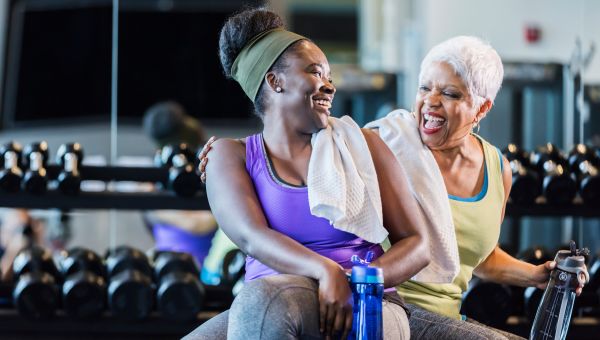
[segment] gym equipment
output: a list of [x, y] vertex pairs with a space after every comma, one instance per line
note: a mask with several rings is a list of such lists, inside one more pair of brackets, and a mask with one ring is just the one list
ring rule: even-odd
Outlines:
[[597, 253], [595, 258], [594, 260], [590, 262], [589, 269], [590, 280], [589, 283], [584, 287], [596, 292], [600, 297], [600, 253]]
[[108, 302], [109, 308], [113, 315], [124, 320], [141, 320], [148, 316], [154, 304], [153, 298], [152, 269], [148, 260], [145, 254], [139, 250], [125, 246], [121, 246], [112, 250], [107, 254], [106, 263], [107, 274], [110, 281], [108, 287]]
[[58, 149], [56, 158], [57, 162], [62, 168], [57, 180], [59, 189], [65, 194], [70, 195], [74, 195], [80, 193], [81, 176], [79, 171], [83, 158], [83, 151], [81, 145], [78, 143], [70, 143], [66, 144], [62, 144]]
[[539, 176], [528, 168], [529, 164], [528, 154], [516, 145], [511, 143], [507, 147], [503, 152], [510, 164], [512, 172], [512, 186], [510, 194], [510, 197], [515, 204], [533, 204], [535, 200], [540, 194], [540, 185]]
[[162, 148], [158, 159], [163, 166], [169, 166], [168, 185], [169, 189], [173, 190], [178, 196], [190, 197], [196, 194], [202, 188], [202, 183], [199, 176], [196, 171], [195, 162], [195, 154], [184, 142], [177, 145], [168, 145]]
[[568, 160], [570, 169], [576, 177], [580, 196], [586, 202], [600, 202], [600, 174], [599, 170], [600, 164], [600, 157], [597, 156], [592, 149], [583, 144], [576, 144], [570, 152]]
[[589, 277], [589, 281], [583, 288], [581, 295], [575, 300], [574, 312], [581, 315], [600, 316], [600, 253], [597, 253], [594, 259], [590, 261], [588, 267]]
[[236, 248], [231, 250], [226, 253], [223, 259], [222, 267], [221, 272], [221, 284], [232, 287], [236, 285], [239, 281], [244, 279], [245, 272], [246, 256], [241, 250]]
[[204, 286], [199, 282], [199, 271], [194, 259], [190, 254], [186, 253], [167, 251], [157, 252], [154, 262], [154, 269], [157, 285], [157, 289], [156, 298], [158, 310], [167, 318], [178, 321], [190, 321], [195, 319], [202, 308], [205, 292]]
[[589, 251], [585, 248], [581, 250], [577, 249], [574, 241], [570, 242], [570, 250], [562, 250], [557, 253], [555, 257], [557, 264], [550, 274], [550, 280], [544, 292], [541, 302], [539, 306], [532, 326], [529, 339], [535, 340], [540, 339], [565, 339], [568, 329], [576, 295], [575, 290], [581, 284], [589, 281], [589, 277], [587, 273], [584, 269], [585, 265], [585, 259], [581, 254]]
[[531, 153], [530, 159], [532, 164], [543, 178], [542, 183], [542, 193], [550, 204], [571, 204], [577, 192], [577, 185], [575, 181], [568, 173], [567, 162], [558, 149], [552, 143], [547, 143], [544, 147], [537, 147], [536, 151]]
[[521, 252], [517, 255], [517, 258], [528, 263], [536, 265], [540, 265], [553, 259], [547, 249], [541, 246], [533, 246], [526, 249]]
[[22, 184], [24, 190], [34, 194], [42, 194], [46, 192], [48, 179], [46, 171], [48, 156], [48, 146], [46, 141], [30, 143], [25, 149], [23, 155], [23, 159], [22, 161], [24, 169], [27, 169]]
[[16, 281], [13, 291], [13, 302], [16, 307], [19, 314], [30, 319], [44, 319], [53, 316], [59, 305], [60, 299], [59, 294], [60, 274], [53, 261], [51, 252], [39, 247], [33, 247], [22, 251], [14, 259], [12, 268], [13, 272], [13, 277]]
[[89, 249], [81, 248], [73, 248], [67, 252], [63, 252], [61, 262], [60, 260], [62, 274], [65, 279], [62, 289], [63, 307], [68, 315], [80, 319], [88, 319], [96, 317], [100, 315], [104, 309], [106, 304], [106, 287], [105, 270], [102, 258], [97, 254]]
[[504, 326], [512, 311], [512, 293], [508, 286], [485, 281], [474, 276], [469, 285], [469, 288], [463, 298], [461, 309], [461, 313], [482, 323], [496, 328]]
[[0, 188], [7, 192], [15, 192], [19, 191], [23, 174], [20, 168], [21, 157], [22, 149], [21, 145], [15, 142], [8, 142], [0, 148], [1, 161], [3, 162], [0, 173]]
[[[531, 316], [530, 322], [531, 320], [532, 322], [543, 291], [535, 292], [536, 288], [534, 287], [524, 288], [526, 287], [511, 286], [513, 297], [513, 313], [516, 315], [520, 315]], [[516, 257], [523, 261], [537, 266], [543, 264], [552, 259], [551, 253], [544, 247], [540, 246], [533, 246], [518, 253]]]
[[543, 293], [544, 295], [544, 290], [533, 287], [528, 287], [524, 289], [523, 298], [524, 296], [524, 304], [523, 306], [524, 314], [531, 323], [533, 323], [539, 305], [542, 299]]
[[228, 309], [233, 301], [237, 292], [243, 286], [245, 270], [245, 262], [246, 256], [241, 250], [236, 248], [229, 251], [225, 254], [221, 267], [220, 277], [221, 277], [219, 285], [204, 285], [206, 293], [204, 303], [204, 310], [213, 310], [220, 311]]

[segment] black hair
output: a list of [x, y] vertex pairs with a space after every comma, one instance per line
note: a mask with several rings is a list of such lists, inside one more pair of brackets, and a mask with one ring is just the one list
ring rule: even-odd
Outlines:
[[[231, 79], [231, 68], [236, 58], [246, 44], [255, 36], [265, 31], [280, 28], [284, 28], [284, 24], [282, 18], [274, 12], [270, 11], [263, 7], [244, 10], [228, 18], [221, 30], [219, 42], [219, 57], [226, 77]], [[254, 102], [255, 113], [261, 118], [264, 114], [265, 100], [263, 93], [261, 84]], [[285, 53], [283, 53], [273, 64], [270, 71], [282, 71], [287, 67]], [[292, 51], [297, 44], [297, 42], [287, 48], [286, 51]]]

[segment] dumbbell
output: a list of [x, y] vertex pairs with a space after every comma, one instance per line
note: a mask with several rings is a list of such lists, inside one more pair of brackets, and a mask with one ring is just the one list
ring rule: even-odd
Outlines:
[[[517, 315], [522, 315], [529, 316], [532, 311], [534, 317], [541, 297], [540, 292], [535, 292], [535, 287], [530, 287], [529, 291], [524, 287], [510, 286], [513, 293], [513, 301], [514, 313]], [[539, 246], [533, 246], [518, 253], [516, 257], [523, 261], [537, 266], [545, 263], [553, 259], [552, 255], [545, 247]], [[543, 294], [543, 290], [539, 291]], [[533, 322], [533, 318], [529, 321]]]
[[148, 316], [154, 304], [153, 296], [154, 290], [151, 278], [152, 276], [152, 269], [146, 255], [142, 252], [136, 249], [126, 246], [122, 246], [112, 250], [107, 254], [106, 263], [107, 274], [109, 278], [108, 293], [108, 302], [109, 308], [114, 316], [126, 320], [141, 320]]
[[223, 259], [221, 273], [221, 284], [227, 285], [233, 288], [239, 281], [244, 279], [245, 271], [246, 255], [239, 249], [232, 249], [226, 253]]
[[166, 317], [173, 320], [182, 321], [190, 321], [195, 319], [202, 308], [205, 295], [205, 290], [199, 279], [199, 271], [194, 259], [190, 254], [186, 253], [166, 251], [157, 252], [154, 262], [154, 269], [157, 285], [157, 289], [156, 298], [158, 310]]
[[510, 194], [510, 197], [513, 203], [518, 204], [533, 204], [540, 193], [540, 185], [539, 176], [534, 172], [529, 169], [529, 157], [527, 153], [516, 145], [511, 143], [507, 147], [504, 151], [504, 154], [510, 163], [512, 174], [512, 186]]
[[505, 326], [507, 318], [511, 315], [512, 309], [512, 293], [508, 286], [482, 280], [474, 276], [469, 285], [469, 288], [463, 298], [461, 309], [461, 313], [484, 324], [497, 328]]
[[168, 187], [175, 192], [178, 196], [190, 197], [196, 194], [201, 188], [202, 184], [199, 176], [196, 171], [195, 163], [195, 154], [184, 142], [176, 145], [167, 145], [161, 149], [159, 159], [162, 165], [169, 167], [168, 180]]
[[206, 310], [222, 311], [228, 309], [231, 305], [237, 293], [242, 286], [244, 281], [246, 255], [239, 249], [232, 249], [226, 253], [221, 264], [220, 279], [220, 283], [217, 285], [205, 285], [206, 294], [204, 308]]
[[9, 142], [0, 148], [1, 161], [3, 162], [1, 171], [0, 172], [0, 188], [7, 192], [15, 192], [19, 191], [23, 174], [20, 168], [22, 148], [21, 145], [15, 142]]
[[571, 204], [577, 192], [577, 185], [574, 179], [569, 175], [568, 171], [567, 162], [558, 149], [552, 143], [547, 143], [545, 146], [537, 148], [536, 151], [531, 153], [530, 159], [532, 164], [543, 178], [542, 183], [542, 193], [546, 198], [549, 203], [556, 204]]
[[60, 262], [62, 274], [65, 279], [62, 287], [63, 307], [68, 315], [80, 319], [87, 319], [99, 316], [105, 308], [107, 283], [106, 285], [104, 262], [101, 257], [91, 250], [77, 247], [62, 253], [62, 257]]
[[79, 171], [83, 158], [83, 151], [81, 145], [78, 143], [69, 143], [67, 144], [62, 144], [57, 151], [56, 161], [62, 168], [57, 180], [59, 189], [65, 194], [72, 195], [78, 194], [80, 190], [81, 176]]
[[16, 307], [19, 314], [30, 319], [43, 319], [53, 316], [60, 303], [59, 287], [61, 279], [60, 274], [53, 261], [52, 255], [49, 251], [39, 247], [34, 247], [21, 251], [15, 258], [13, 262], [13, 277], [16, 281], [13, 291], [13, 302]]
[[22, 185], [25, 191], [36, 194], [41, 194], [46, 192], [48, 179], [47, 177], [46, 168], [48, 157], [48, 144], [43, 140], [42, 142], [37, 142], [27, 145], [24, 151], [22, 160], [23, 166], [26, 170]]
[[570, 152], [568, 160], [571, 171], [576, 175], [580, 195], [585, 202], [596, 202], [600, 201], [600, 172], [599, 174], [600, 159], [594, 152], [594, 151], [583, 144], [576, 144]]
[[595, 257], [590, 263], [589, 270], [590, 281], [589, 282], [586, 286], [587, 287], [600, 295], [600, 252], [598, 252]]
[[538, 307], [542, 299], [545, 290], [534, 287], [527, 287], [524, 291], [524, 313], [527, 318], [529, 322], [533, 323], [537, 312]]
[[600, 316], [600, 253], [596, 253], [596, 256], [590, 261], [588, 263], [589, 282], [585, 285], [580, 296], [576, 299], [574, 309], [582, 314], [591, 315], [596, 317]]

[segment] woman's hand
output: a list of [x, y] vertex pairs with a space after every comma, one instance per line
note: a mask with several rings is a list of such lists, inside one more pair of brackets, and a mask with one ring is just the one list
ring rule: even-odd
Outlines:
[[[532, 273], [532, 278], [535, 287], [542, 290], [546, 288], [550, 276], [550, 272], [556, 267], [556, 261], [548, 261], [543, 264], [536, 266], [534, 271]], [[579, 296], [582, 292], [582, 290], [585, 285], [588, 275], [582, 274], [582, 278], [578, 280], [580, 285], [576, 289], [576, 295]], [[587, 273], [587, 267], [584, 267], [585, 272]]]
[[198, 155], [198, 157], [200, 160], [198, 167], [198, 169], [201, 175], [200, 177], [202, 182], [206, 184], [206, 172], [205, 172], [207, 161], [208, 163], [208, 158], [207, 156], [211, 149], [212, 149], [212, 144], [216, 141], [217, 137], [213, 136], [208, 140], [203, 147], [201, 151]]
[[545, 263], [535, 266], [533, 271], [531, 273], [532, 286], [535, 286], [536, 288], [544, 290], [546, 287], [550, 277], [550, 273], [556, 266], [556, 261], [546, 261]]
[[346, 339], [352, 328], [353, 313], [351, 292], [347, 277], [344, 270], [336, 264], [332, 264], [319, 279], [320, 331], [327, 339], [332, 338], [336, 338], [341, 334], [341, 339]]

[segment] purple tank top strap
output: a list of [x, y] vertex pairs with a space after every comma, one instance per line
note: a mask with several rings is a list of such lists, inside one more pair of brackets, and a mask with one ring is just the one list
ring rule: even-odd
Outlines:
[[257, 134], [246, 137], [246, 168], [251, 178], [255, 178], [260, 171], [264, 169], [265, 165], [265, 160], [263, 154], [262, 138], [261, 134]]

